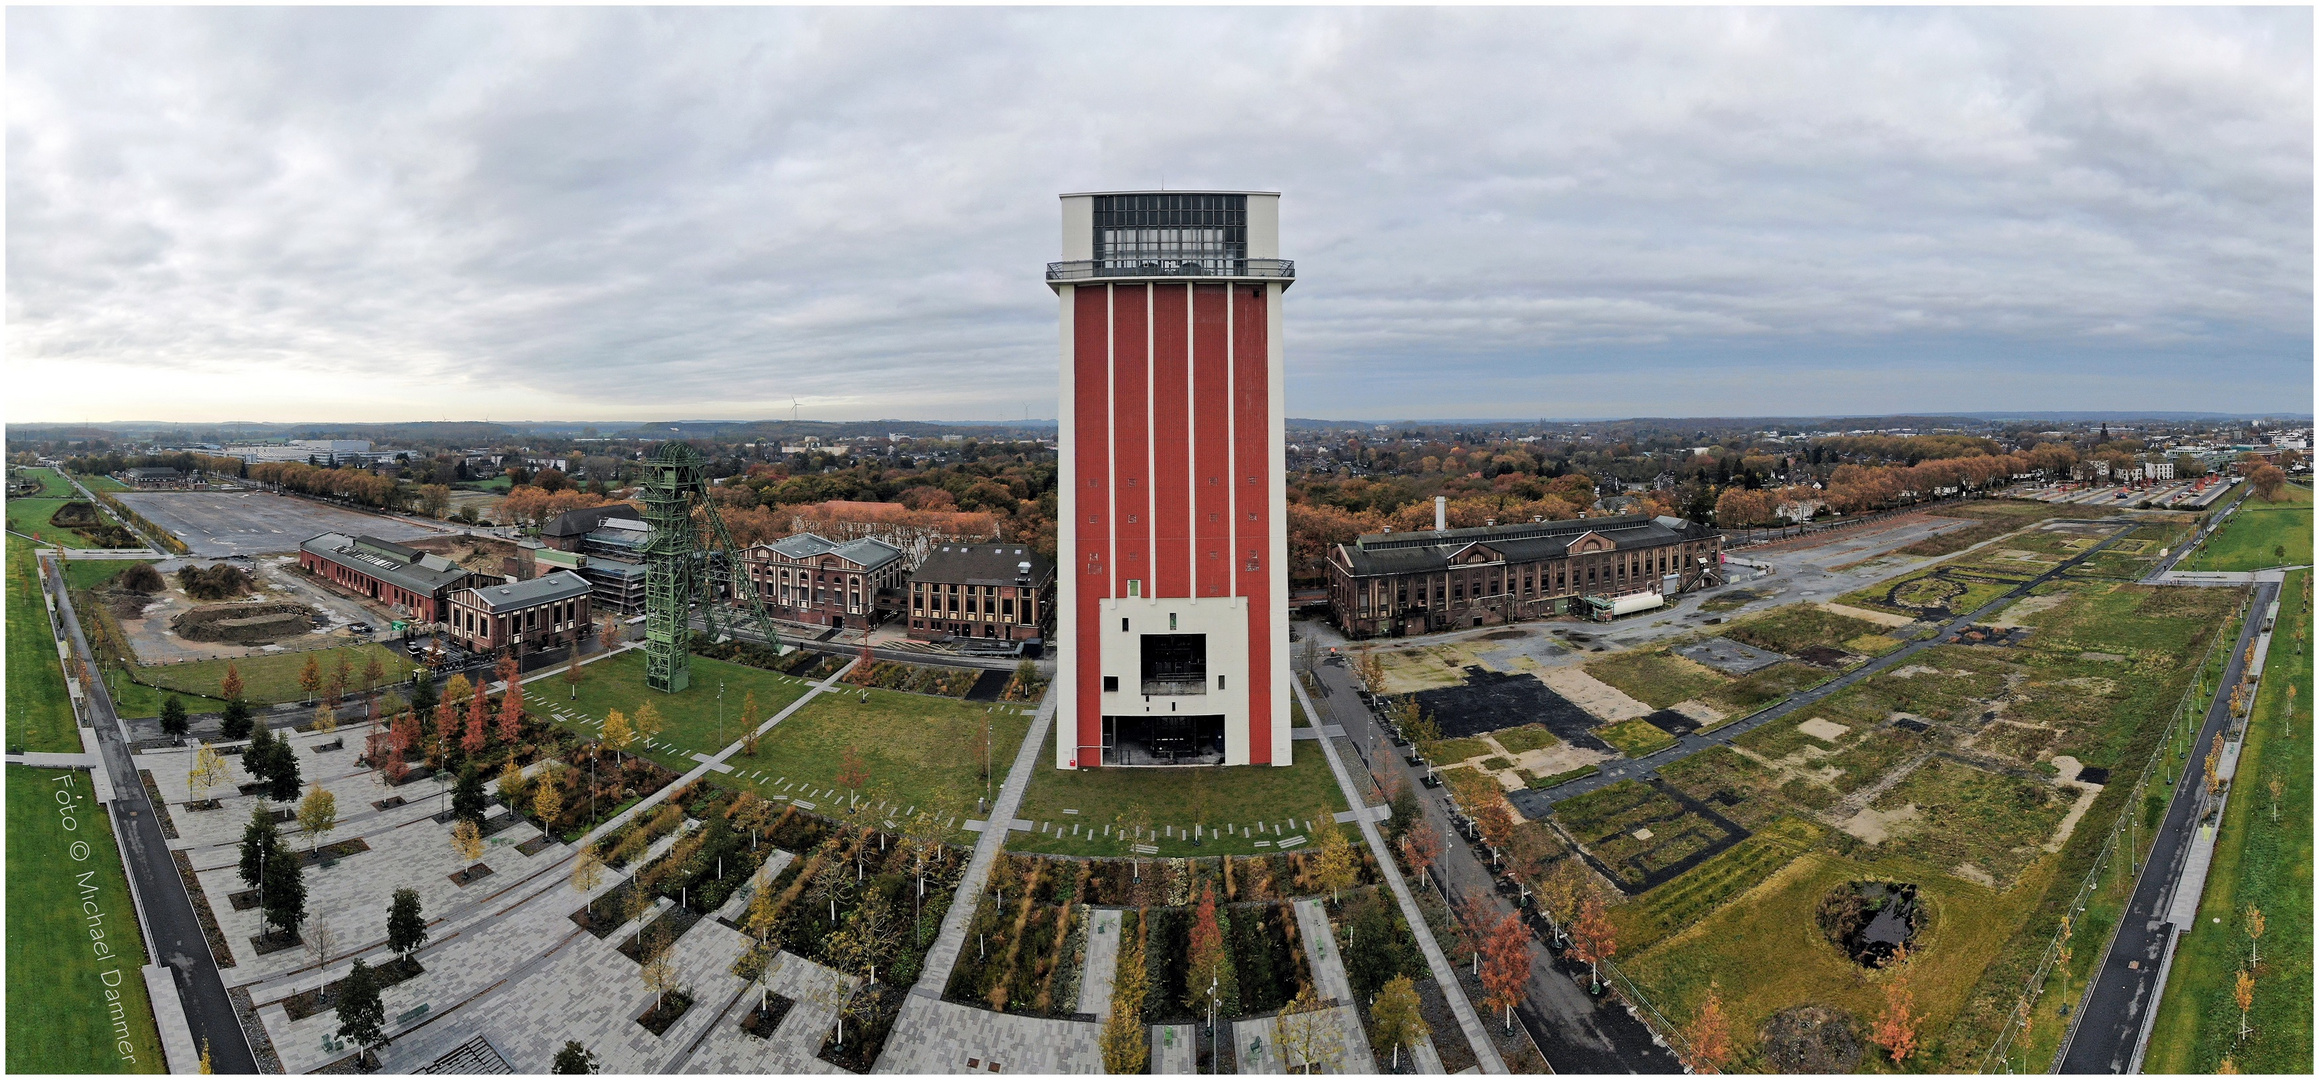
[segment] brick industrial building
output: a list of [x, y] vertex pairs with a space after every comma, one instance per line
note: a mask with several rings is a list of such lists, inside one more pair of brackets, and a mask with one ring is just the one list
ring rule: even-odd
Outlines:
[[506, 648], [520, 656], [571, 645], [590, 631], [590, 583], [569, 570], [558, 570], [530, 580], [459, 590], [448, 598], [448, 632], [455, 643], [473, 652], [486, 653]]
[[1062, 196], [1062, 260], [1047, 267], [1061, 317], [1058, 680], [1056, 766], [1290, 763], [1281, 298], [1294, 278], [1293, 264], [1279, 258], [1277, 192], [1129, 192]]
[[1605, 610], [1605, 602], [1645, 594], [1670, 595], [1721, 580], [1721, 534], [1711, 528], [1674, 517], [1623, 516], [1361, 536], [1354, 543], [1336, 545], [1327, 558], [1330, 609], [1339, 627], [1352, 637], [1396, 636], [1566, 614], [1584, 615]]
[[1044, 637], [1042, 626], [1052, 614], [1050, 599], [1055, 581], [1054, 566], [1027, 546], [1002, 544], [945, 544], [935, 546], [909, 580], [909, 638], [934, 641], [952, 637], [1022, 641]]
[[774, 617], [816, 625], [861, 628], [873, 625], [880, 619], [881, 599], [887, 612], [898, 604], [904, 569], [903, 553], [893, 545], [869, 538], [835, 542], [811, 533], [800, 533], [775, 541], [754, 545], [744, 550], [743, 559], [752, 582]]
[[368, 598], [408, 613], [418, 623], [436, 623], [446, 612], [445, 601], [451, 592], [482, 579], [497, 582], [496, 576], [474, 574], [444, 557], [372, 537], [325, 533], [301, 543], [298, 563], [303, 570]]

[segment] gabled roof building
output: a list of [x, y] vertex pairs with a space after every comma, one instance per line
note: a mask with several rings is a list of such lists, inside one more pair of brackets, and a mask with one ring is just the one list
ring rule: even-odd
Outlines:
[[457, 645], [482, 654], [507, 648], [520, 657], [573, 644], [590, 630], [592, 584], [572, 571], [558, 570], [530, 580], [465, 589], [452, 594], [449, 601], [449, 633]]
[[1026, 544], [937, 544], [909, 580], [909, 637], [926, 641], [958, 637], [1018, 641], [1044, 637], [1043, 627], [1051, 620], [1055, 571], [1052, 563]]
[[799, 533], [779, 540], [750, 546], [743, 553], [743, 563], [757, 592], [774, 618], [838, 628], [863, 628], [874, 624], [898, 605], [904, 570], [903, 551], [876, 539], [833, 541], [812, 533]]
[[1331, 614], [1350, 637], [1410, 634], [1588, 612], [1588, 602], [1649, 593], [1670, 595], [1721, 582], [1721, 533], [1710, 527], [1678, 518], [1637, 514], [1455, 529], [1362, 535], [1350, 544], [1337, 544], [1327, 557]]
[[473, 578], [496, 580], [493, 576], [475, 574], [444, 557], [372, 537], [324, 533], [300, 544], [299, 565], [303, 570], [367, 598], [409, 613], [417, 623], [436, 623], [445, 612], [444, 601], [451, 591], [472, 583]]

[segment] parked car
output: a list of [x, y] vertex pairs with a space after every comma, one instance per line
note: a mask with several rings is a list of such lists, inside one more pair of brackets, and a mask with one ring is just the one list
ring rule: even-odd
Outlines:
[[365, 622], [353, 622], [348, 625], [348, 628], [351, 632], [359, 634], [367, 634], [373, 632], [373, 627], [369, 624]]

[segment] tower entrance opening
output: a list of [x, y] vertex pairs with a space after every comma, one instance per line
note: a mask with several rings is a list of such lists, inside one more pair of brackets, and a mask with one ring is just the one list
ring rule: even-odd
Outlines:
[[1103, 765], [1111, 766], [1221, 765], [1225, 760], [1225, 718], [1221, 715], [1172, 714], [1105, 716], [1103, 720]]

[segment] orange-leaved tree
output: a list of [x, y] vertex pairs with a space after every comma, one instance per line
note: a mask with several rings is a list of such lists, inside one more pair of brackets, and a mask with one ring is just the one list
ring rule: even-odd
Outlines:
[[1729, 1018], [1723, 1009], [1718, 983], [1712, 978], [1708, 990], [1684, 1036], [1688, 1046], [1687, 1061], [1698, 1073], [1719, 1073], [1734, 1055]]

